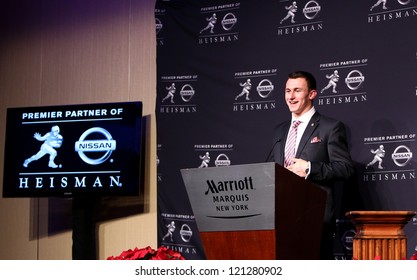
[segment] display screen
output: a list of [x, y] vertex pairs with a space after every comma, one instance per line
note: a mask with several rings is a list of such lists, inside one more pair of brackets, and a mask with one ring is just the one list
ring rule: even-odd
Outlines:
[[142, 189], [143, 173], [143, 148], [142, 102], [126, 102], [124, 103], [89, 104], [22, 108], [8, 108], [7, 112], [4, 169], [3, 197], [37, 197], [60, 196], [128, 196], [139, 195]]

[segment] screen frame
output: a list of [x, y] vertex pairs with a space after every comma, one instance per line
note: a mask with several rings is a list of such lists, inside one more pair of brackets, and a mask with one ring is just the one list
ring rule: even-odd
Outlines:
[[[139, 196], [144, 190], [144, 163], [145, 119], [143, 115], [143, 104], [139, 101], [53, 106], [7, 108], [4, 163], [3, 189], [2, 194], [4, 198], [11, 197], [66, 197], [89, 196], [99, 197], [106, 196]], [[53, 136], [54, 129], [58, 131], [57, 136]]]

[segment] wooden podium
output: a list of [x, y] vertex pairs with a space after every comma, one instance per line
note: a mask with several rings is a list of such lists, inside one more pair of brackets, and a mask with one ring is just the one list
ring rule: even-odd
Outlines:
[[181, 170], [182, 175], [194, 214], [207, 259], [217, 260], [278, 259], [294, 260], [299, 259], [319, 259], [320, 243], [326, 198], [326, 192], [275, 163], [252, 164], [205, 168], [185, 169]]
[[351, 211], [346, 213], [346, 216], [350, 218], [353, 224], [356, 228], [356, 233], [353, 240], [353, 258], [359, 260], [373, 260], [377, 257], [383, 260], [399, 260], [406, 259], [407, 250], [406, 241], [407, 243], [407, 238], [403, 230], [404, 227], [416, 213], [415, 211]]

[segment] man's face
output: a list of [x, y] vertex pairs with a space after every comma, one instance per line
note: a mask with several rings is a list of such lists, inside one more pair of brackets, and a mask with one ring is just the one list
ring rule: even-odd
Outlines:
[[288, 79], [286, 84], [285, 93], [285, 99], [290, 112], [295, 116], [298, 117], [300, 116], [312, 108], [312, 101], [315, 97], [317, 93], [316, 90], [309, 90], [306, 80], [303, 78], [297, 78], [295, 79]]

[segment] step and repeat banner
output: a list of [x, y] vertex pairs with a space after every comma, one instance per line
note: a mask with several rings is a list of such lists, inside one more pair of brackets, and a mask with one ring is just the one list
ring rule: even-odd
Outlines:
[[[158, 244], [180, 251], [187, 259], [204, 259], [205, 255], [199, 238], [199, 234], [181, 174], [181, 169], [212, 167], [265, 162], [272, 145], [272, 134], [274, 126], [290, 117], [284, 98], [284, 88], [288, 73], [299, 69], [314, 73], [318, 83], [318, 96], [315, 101], [315, 108], [321, 113], [341, 120], [347, 125], [351, 154], [358, 172], [354, 179], [336, 190], [336, 195], [342, 198], [336, 209], [335, 259], [349, 259], [352, 255], [353, 228], [345, 214], [349, 210], [417, 210], [417, 181], [415, 177], [415, 161], [417, 125], [417, 37], [414, 32], [417, 25], [417, 0], [316, 0], [209, 1], [179, 0], [157, 0], [155, 8], [157, 51], [157, 99], [156, 103], [157, 131], [158, 219]], [[408, 237], [408, 255], [417, 244], [417, 220], [415, 216], [404, 229]], [[230, 201], [231, 205], [245, 206], [243, 201]]]

